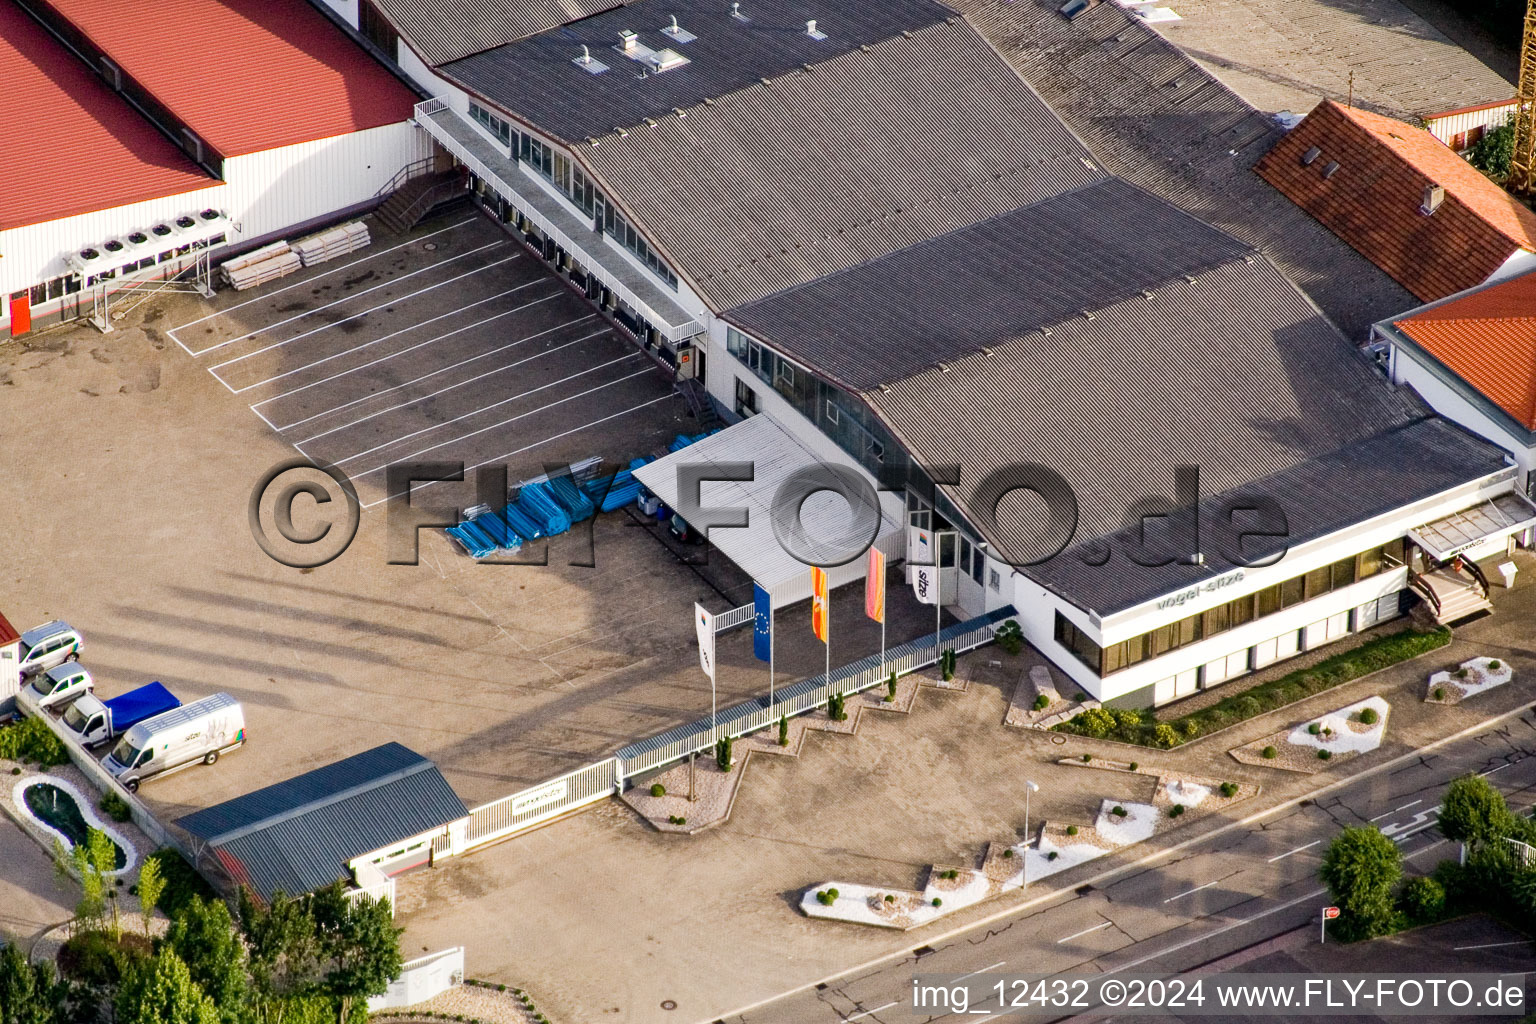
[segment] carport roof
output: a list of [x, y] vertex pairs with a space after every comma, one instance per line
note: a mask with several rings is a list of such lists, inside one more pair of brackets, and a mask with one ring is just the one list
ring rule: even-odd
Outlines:
[[392, 742], [179, 819], [176, 823], [203, 844], [234, 881], [269, 899], [277, 891], [297, 894], [317, 889], [345, 876], [348, 861], [464, 817], [468, 811], [430, 759]]

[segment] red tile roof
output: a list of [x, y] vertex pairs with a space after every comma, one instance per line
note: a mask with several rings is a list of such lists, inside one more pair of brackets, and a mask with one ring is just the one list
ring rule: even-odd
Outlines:
[[0, 151], [0, 231], [218, 185], [12, 2], [0, 2], [0, 81], [7, 104], [21, 119], [17, 131]]
[[0, 646], [4, 646], [19, 640], [20, 635], [2, 613], [0, 615]]
[[[1481, 284], [1519, 249], [1536, 251], [1536, 215], [1425, 131], [1396, 120], [1325, 100], [1254, 166], [1259, 175], [1422, 300], [1434, 301]], [[1445, 187], [1444, 203], [1430, 216], [1419, 212], [1426, 186], [1434, 184]], [[1303, 165], [1302, 158], [1314, 146], [1321, 151], [1312, 162]], [[1338, 169], [1325, 179], [1325, 168], [1337, 161]]]
[[50, 0], [52, 6], [167, 108], [225, 156], [236, 156], [340, 135], [409, 119], [416, 98], [404, 85], [304, 0]]
[[1395, 326], [1526, 427], [1536, 431], [1536, 271], [1500, 283], [1395, 321]]

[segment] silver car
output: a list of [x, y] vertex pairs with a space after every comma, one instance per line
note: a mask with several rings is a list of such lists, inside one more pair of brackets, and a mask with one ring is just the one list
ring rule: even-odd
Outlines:
[[53, 621], [21, 633], [19, 673], [24, 680], [68, 661], [77, 661], [83, 648], [83, 641], [79, 633], [63, 621]]
[[94, 686], [90, 673], [83, 667], [73, 662], [67, 661], [32, 677], [31, 681], [21, 689], [18, 695], [19, 708], [26, 714], [34, 714], [49, 707], [61, 709], [83, 694], [93, 692]]

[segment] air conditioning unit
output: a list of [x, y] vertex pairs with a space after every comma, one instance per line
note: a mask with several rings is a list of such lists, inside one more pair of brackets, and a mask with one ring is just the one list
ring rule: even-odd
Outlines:
[[147, 231], [157, 248], [161, 249], [174, 243], [181, 231], [170, 222], [158, 222]]
[[79, 273], [86, 274], [93, 272], [94, 267], [104, 262], [104, 255], [98, 247], [85, 247], [66, 257], [66, 262]]
[[153, 244], [150, 236], [147, 232], [140, 230], [135, 230], [122, 237], [132, 251], [146, 248], [153, 249]]
[[134, 248], [123, 238], [113, 238], [105, 242], [101, 247], [104, 258], [103, 262], [115, 264], [121, 262]]

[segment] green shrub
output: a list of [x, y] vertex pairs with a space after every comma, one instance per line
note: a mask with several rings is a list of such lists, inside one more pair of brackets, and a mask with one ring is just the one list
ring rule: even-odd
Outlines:
[[1444, 700], [1446, 696], [1445, 688], [1437, 686], [1433, 692], [1433, 698], [1438, 701]]
[[1319, 749], [1317, 752], [1317, 759], [1325, 761], [1331, 759], [1332, 752], [1326, 749]]
[[1057, 859], [1059, 855], [1057, 851], [1049, 851], [1047, 854], [1047, 861], [1053, 861]]
[[994, 638], [1002, 649], [1011, 656], [1016, 655], [1021, 651], [1024, 641], [1021, 627], [1016, 619], [1008, 619], [999, 625], [994, 634]]
[[778, 726], [778, 744], [782, 747], [788, 745], [788, 731], [787, 716], [781, 716]]
[[1320, 734], [1322, 730], [1321, 724], [1318, 722], [1313, 722], [1308, 725], [1307, 730], [1308, 733], [1315, 736]]
[[1074, 725], [1076, 731], [1091, 737], [1103, 737], [1118, 724], [1111, 712], [1102, 708], [1092, 708], [1075, 715], [1069, 724]]
[[1417, 877], [1408, 880], [1401, 889], [1398, 900], [1400, 908], [1415, 922], [1431, 922], [1440, 918], [1446, 908], [1446, 893], [1441, 884], [1431, 877]]
[[1130, 771], [1135, 772], [1139, 770], [1139, 763], [1135, 761], [1131, 761], [1128, 766]]
[[832, 900], [836, 900], [840, 896], [839, 890], [835, 888], [829, 888], [827, 891]]
[[1036, 711], [1041, 711], [1048, 707], [1050, 703], [1049, 697], [1043, 693], [1037, 695], [1033, 703], [1033, 709]]
[[148, 858], [156, 861], [159, 873], [164, 882], [164, 891], [158, 902], [159, 908], [169, 917], [173, 919], [180, 915], [194, 897], [209, 902], [219, 898], [215, 891], [174, 848], [165, 847], [151, 853]]
[[1499, 670], [1502, 665], [1501, 661], [1497, 659], [1491, 659], [1488, 664], [1488, 668], [1495, 671]]
[[18, 767], [13, 767], [11, 770], [11, 774], [14, 776], [20, 775], [22, 770]]
[[956, 652], [952, 648], [943, 650], [940, 656], [940, 664], [942, 679], [946, 682], [952, 681], [956, 673]]
[[1002, 856], [1006, 859], [1010, 859], [1014, 856], [1014, 852], [1012, 848], [1008, 848], [1003, 851]]
[[1128, 813], [1124, 807], [1120, 805], [1115, 805], [1111, 810], [1112, 814], [1118, 817], [1126, 817]]
[[1079, 827], [1075, 825], [1069, 825], [1066, 829], [1066, 834], [1069, 836], [1075, 836], [1079, 834]]
[[1221, 796], [1225, 798], [1229, 798], [1237, 794], [1239, 787], [1236, 783], [1230, 782], [1222, 782], [1219, 788]]
[[1456, 678], [1464, 680], [1468, 678], [1469, 672], [1466, 668], [1462, 667], [1455, 670], [1454, 674]]
[[897, 689], [897, 674], [893, 671], [887, 679], [886, 688], [887, 692], [885, 698], [886, 702], [894, 702]]
[[733, 740], [728, 735], [719, 738], [716, 744], [716, 759], [719, 770], [723, 772], [730, 772], [733, 762], [732, 750]]
[[1176, 729], [1169, 723], [1158, 723], [1153, 730], [1153, 740], [1158, 747], [1171, 748], [1180, 742], [1179, 735]]
[[1366, 707], [1359, 712], [1358, 719], [1362, 724], [1371, 725], [1375, 724], [1379, 719], [1379, 714], [1374, 708]]
[[41, 718], [33, 716], [0, 727], [0, 758], [27, 763], [36, 763], [39, 767], [46, 768], [68, 763], [68, 756], [63, 744]]
[[99, 809], [117, 822], [127, 822], [132, 815], [128, 803], [114, 790], [108, 790], [102, 797], [98, 804]]
[[1140, 712], [1127, 709], [1113, 711], [1116, 726], [1121, 730], [1133, 730], [1139, 728], [1142, 720]]
[[1200, 721], [1194, 718], [1190, 718], [1183, 723], [1182, 730], [1186, 740], [1195, 738], [1201, 735], [1202, 728]]
[[827, 704], [827, 712], [830, 719], [834, 721], [845, 721], [848, 716], [845, 707], [846, 697], [841, 694], [832, 694], [829, 698]]
[[936, 907], [940, 907], [942, 904], [942, 899], [935, 896], [932, 900], [932, 906]]
[[1168, 809], [1168, 816], [1171, 818], [1175, 818], [1181, 816], [1185, 811], [1185, 806], [1182, 804], [1175, 804]]
[[1263, 748], [1261, 756], [1266, 759], [1274, 759], [1279, 755], [1276, 747], [1272, 745], [1268, 745]]
[[108, 931], [86, 930], [74, 935], [64, 943], [58, 954], [58, 967], [65, 978], [91, 988], [116, 988], [126, 974], [135, 969], [149, 958], [151, 948], [149, 940], [137, 933], [123, 932], [115, 939]]
[[649, 791], [651, 797], [658, 798], [665, 796], [666, 790], [664, 785], [659, 782], [651, 784]]

